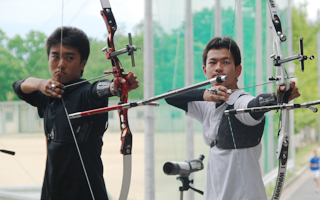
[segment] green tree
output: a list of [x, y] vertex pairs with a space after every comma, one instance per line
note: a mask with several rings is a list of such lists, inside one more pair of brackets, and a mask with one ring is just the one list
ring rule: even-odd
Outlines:
[[[23, 79], [30, 76], [34, 77], [47, 79], [51, 77], [48, 68], [48, 61], [45, 41], [47, 37], [46, 35], [38, 31], [30, 31], [26, 36], [24, 40], [20, 35], [18, 35], [11, 39], [6, 37], [5, 33], [0, 30], [0, 54], [1, 58], [0, 65], [1, 72], [0, 70], [1, 89], [2, 93], [7, 95], [1, 95], [0, 101], [11, 100], [18, 100], [18, 98], [13, 94], [11, 85], [14, 81]], [[106, 41], [100, 41], [90, 37], [90, 44], [91, 52], [85, 70], [83, 78], [90, 79], [102, 75], [105, 70], [112, 70], [111, 61], [106, 59], [106, 54], [100, 50], [107, 45]], [[121, 62], [121, 65], [124, 69], [125, 73], [131, 71], [137, 75], [140, 82], [140, 87], [136, 90], [130, 92], [129, 99], [139, 99], [143, 98], [143, 51], [138, 51], [133, 54], [135, 54], [135, 59], [136, 67], [132, 68], [131, 59], [129, 56], [124, 55], [120, 55], [119, 58]], [[125, 48], [128, 43], [128, 36], [124, 35], [119, 32], [115, 37], [115, 45], [118, 49]], [[139, 30], [139, 34], [133, 38], [134, 45], [138, 47], [143, 46], [143, 32]], [[114, 75], [111, 75], [108, 79], [112, 79]]]
[[26, 74], [26, 70], [22, 67], [21, 62], [18, 58], [14, 57], [5, 47], [5, 43], [6, 45], [8, 43], [8, 39], [5, 34], [1, 29], [0, 31], [0, 84], [0, 89], [1, 93], [0, 97], [0, 101], [15, 100], [17, 100], [17, 97], [13, 94], [12, 87], [12, 83], [17, 80], [21, 77]]
[[[299, 49], [298, 37], [303, 37], [304, 47], [304, 55], [315, 55], [317, 51], [317, 38], [316, 36], [319, 31], [319, 23], [315, 23], [307, 20], [306, 4], [302, 4], [292, 8], [292, 21], [293, 41], [294, 49], [297, 53]], [[299, 61], [295, 61], [295, 73], [298, 78], [297, 84], [301, 95], [298, 99], [295, 100], [295, 103], [300, 103], [308, 101], [312, 101], [320, 99], [319, 94], [319, 88], [317, 87], [317, 83], [319, 76], [317, 72], [317, 62], [309, 60], [305, 62], [305, 71], [301, 73]], [[306, 109], [296, 109], [295, 112], [295, 126], [296, 132], [305, 127], [309, 127], [316, 128], [318, 123], [318, 114], [313, 114], [310, 110]], [[319, 110], [320, 106], [316, 106]]]
[[24, 69], [26, 73], [22, 75], [19, 79], [23, 79], [30, 76], [41, 78], [49, 78], [50, 76], [47, 65], [47, 58], [45, 48], [45, 43], [46, 35], [38, 31], [31, 31], [26, 35], [26, 39], [21, 39], [20, 35], [16, 35], [13, 39], [9, 39], [7, 48], [10, 53], [21, 62], [21, 69]]

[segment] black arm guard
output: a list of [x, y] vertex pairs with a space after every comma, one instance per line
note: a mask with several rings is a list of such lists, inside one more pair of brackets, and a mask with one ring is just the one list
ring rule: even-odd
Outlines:
[[[277, 98], [275, 97], [275, 93], [268, 93], [264, 94], [261, 94], [259, 95], [255, 98], [251, 100], [248, 104], [248, 108], [256, 107], [267, 106], [276, 105], [277, 103]], [[255, 120], [262, 118], [264, 114], [264, 112], [258, 112], [256, 113], [250, 113], [250, 114]]]
[[194, 101], [204, 101], [203, 96], [205, 89], [196, 89], [191, 91], [171, 97], [165, 99], [167, 103], [178, 108], [182, 109], [187, 112], [188, 110], [188, 103]]

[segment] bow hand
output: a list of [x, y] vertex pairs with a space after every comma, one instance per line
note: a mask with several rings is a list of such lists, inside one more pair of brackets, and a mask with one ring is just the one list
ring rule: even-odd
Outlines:
[[137, 76], [131, 72], [129, 72], [122, 77], [118, 77], [114, 79], [112, 85], [111, 86], [111, 90], [112, 94], [120, 97], [122, 93], [127, 93], [134, 89], [136, 89], [140, 86], [138, 85], [139, 81], [137, 80]]
[[287, 91], [286, 88], [287, 87], [283, 85], [281, 86], [277, 86], [276, 92], [275, 95], [277, 98], [277, 100], [278, 104], [287, 103], [292, 100], [299, 97], [300, 95], [298, 88], [293, 80], [291, 83], [290, 81], [290, 87]]

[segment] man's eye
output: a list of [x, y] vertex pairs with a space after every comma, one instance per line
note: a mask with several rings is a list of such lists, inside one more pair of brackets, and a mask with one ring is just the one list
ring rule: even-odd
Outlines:
[[66, 58], [69, 60], [73, 60], [75, 58], [71, 56], [70, 56]]

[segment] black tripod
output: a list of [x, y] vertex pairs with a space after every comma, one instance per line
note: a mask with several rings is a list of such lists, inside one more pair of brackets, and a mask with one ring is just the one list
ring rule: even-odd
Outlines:
[[201, 193], [199, 194], [203, 195], [203, 191], [201, 191], [190, 186], [189, 184], [194, 182], [192, 181], [194, 180], [189, 180], [189, 177], [184, 177], [180, 176], [176, 178], [182, 182], [182, 186], [179, 187], [180, 195], [180, 200], [183, 200], [183, 191], [187, 191], [189, 188], [196, 192]]

